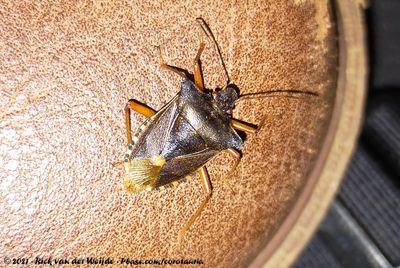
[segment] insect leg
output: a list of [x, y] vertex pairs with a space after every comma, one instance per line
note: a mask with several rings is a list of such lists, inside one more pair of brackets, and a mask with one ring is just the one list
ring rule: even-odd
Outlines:
[[245, 123], [236, 119], [231, 119], [231, 124], [234, 129], [250, 133], [255, 133], [257, 132], [259, 128], [249, 125], [251, 124]]
[[123, 165], [124, 161], [115, 161], [117, 162], [113, 162], [112, 164], [114, 167], [118, 167]]
[[186, 223], [179, 232], [178, 235], [178, 240], [181, 241], [183, 237], [198, 217], [203, 210], [205, 206], [208, 202], [212, 194], [212, 187], [209, 176], [205, 165], [198, 170], [199, 174], [203, 187], [204, 191], [206, 192], [206, 196], [205, 198], [195, 212]]
[[203, 77], [202, 74], [200, 62], [200, 57], [204, 49], [205, 45], [201, 37], [200, 42], [200, 43], [198, 51], [194, 61], [194, 79], [196, 87], [201, 91], [204, 91]]
[[233, 173], [239, 164], [241, 159], [241, 153], [236, 150], [232, 148], [228, 149], [227, 152], [235, 158], [235, 163], [234, 165], [228, 173], [224, 176], [223, 181], [230, 189], [233, 192], [231, 193], [235, 193], [232, 187], [229, 183], [229, 178]]
[[183, 78], [183, 79], [187, 79], [187, 77], [184, 71], [177, 67], [171, 66], [165, 63], [164, 59], [163, 58], [160, 46], [157, 46], [159, 57], [159, 61], [160, 67], [173, 72], [177, 74]]
[[131, 121], [130, 110], [132, 110], [147, 117], [149, 117], [153, 116], [156, 112], [152, 109], [141, 103], [135, 100], [129, 100], [125, 107], [125, 121], [127, 137], [128, 144], [130, 144], [132, 140], [131, 127]]
[[214, 47], [215, 50], [218, 55], [220, 62], [221, 65], [224, 72], [225, 77], [228, 85], [230, 82], [229, 74], [228, 74], [224, 60], [223, 60], [221, 52], [217, 42], [211, 30], [205, 21], [201, 18], [197, 18], [196, 20], [199, 24], [200, 28], [202, 29], [204, 33], [210, 40], [213, 43]]

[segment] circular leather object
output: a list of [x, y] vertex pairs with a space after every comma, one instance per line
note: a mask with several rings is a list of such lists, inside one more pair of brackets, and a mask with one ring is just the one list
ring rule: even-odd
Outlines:
[[[328, 1], [258, 1], [242, 3], [203, 0], [177, 3], [173, 1], [148, 2], [136, 1], [84, 1], [25, 3], [3, 1], [0, 8], [0, 245], [1, 257], [34, 259], [38, 256], [67, 259], [93, 257], [113, 258], [116, 265], [123, 257], [137, 260], [186, 259], [201, 259], [205, 267], [233, 267], [260, 266], [286, 251], [281, 249], [308, 203], [313, 197], [315, 187], [324, 177], [327, 197], [320, 193], [321, 204], [316, 215], [308, 214], [310, 225], [294, 235], [302, 241], [291, 251], [292, 257], [273, 267], [289, 265], [314, 230], [335, 191], [356, 137], [363, 95], [350, 95], [352, 102], [343, 101], [349, 96], [340, 77], [342, 50], [338, 49], [337, 26], [332, 14], [335, 7]], [[242, 151], [243, 159], [229, 180], [235, 194], [221, 180], [235, 162], [229, 154], [223, 152], [207, 163], [213, 188], [211, 200], [180, 243], [176, 235], [205, 197], [201, 183], [197, 176], [173, 188], [129, 195], [122, 186], [123, 172], [111, 164], [122, 159], [126, 150], [124, 107], [128, 99], [136, 99], [159, 111], [180, 89], [181, 77], [160, 68], [156, 46], [160, 46], [166, 62], [192, 72], [194, 60], [202, 33], [196, 22], [196, 17], [202, 17], [210, 27], [221, 50], [229, 75], [242, 94], [284, 90], [296, 90], [312, 92], [318, 96], [304, 94], [295, 98], [284, 93], [265, 98], [247, 99], [239, 102], [233, 114], [235, 118], [257, 125], [264, 120], [265, 124], [257, 134], [247, 134]], [[206, 46], [201, 58], [206, 88], [225, 86], [224, 74], [212, 44], [205, 38]], [[335, 143], [344, 153], [337, 156], [329, 174], [338, 174], [333, 180], [322, 176]], [[138, 128], [145, 120], [143, 116], [132, 113], [132, 128]], [[342, 124], [352, 127], [338, 142], [335, 137]], [[343, 109], [353, 109], [346, 122], [340, 120]]]

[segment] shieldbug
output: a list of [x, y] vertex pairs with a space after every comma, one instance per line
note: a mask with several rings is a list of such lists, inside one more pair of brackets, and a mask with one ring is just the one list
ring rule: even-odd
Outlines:
[[[189, 79], [191, 75], [179, 68], [171, 66], [165, 63], [159, 47], [159, 56], [161, 68], [171, 71], [182, 77], [181, 90], [170, 101], [157, 112], [136, 100], [129, 100], [125, 108], [125, 122], [128, 147], [123, 161], [117, 163], [124, 166], [126, 177], [124, 181], [125, 189], [129, 192], [136, 192], [144, 190], [162, 189], [172, 185], [176, 185], [183, 179], [194, 172], [198, 171], [206, 196], [194, 213], [178, 233], [180, 240], [198, 217], [209, 200], [212, 193], [212, 185], [205, 164], [213, 157], [224, 150], [235, 158], [235, 163], [229, 172], [225, 175], [224, 180], [228, 185], [227, 180], [239, 164], [241, 157], [240, 149], [242, 148], [243, 141], [236, 131], [243, 131], [247, 133], [253, 133], [257, 132], [257, 127], [251, 125], [232, 118], [231, 113], [239, 96], [235, 86], [229, 83], [229, 78], [217, 43], [210, 29], [202, 18], [198, 18], [197, 21], [204, 33], [213, 43], [218, 54], [227, 79], [226, 86], [220, 90], [207, 90], [204, 85], [200, 62], [200, 57], [205, 47], [205, 43], [201, 40], [194, 62], [193, 79]], [[137, 130], [132, 137], [130, 109], [149, 118]]]

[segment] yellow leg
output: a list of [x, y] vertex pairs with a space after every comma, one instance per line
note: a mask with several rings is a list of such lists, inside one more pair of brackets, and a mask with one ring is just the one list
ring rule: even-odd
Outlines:
[[228, 149], [227, 152], [235, 158], [235, 162], [233, 166], [229, 172], [224, 176], [223, 181], [230, 189], [233, 194], [235, 193], [234, 189], [233, 188], [230, 184], [229, 182], [229, 178], [233, 173], [239, 164], [241, 159], [241, 153], [236, 150], [232, 148]]
[[250, 133], [256, 133], [258, 130], [258, 128], [254, 127], [247, 123], [242, 122], [236, 119], [231, 119], [231, 124], [234, 129]]
[[177, 74], [183, 78], [183, 79], [187, 79], [187, 77], [184, 71], [183, 71], [179, 68], [166, 64], [164, 60], [162, 54], [161, 49], [158, 45], [157, 50], [158, 48], [159, 58], [159, 63], [161, 68], [171, 71]]
[[223, 60], [221, 52], [217, 42], [211, 30], [205, 21], [201, 18], [197, 18], [196, 20], [202, 30], [208, 39], [213, 43], [214, 47], [215, 50], [218, 55], [220, 63], [224, 72], [224, 76], [225, 74], [227, 84], [229, 84], [230, 80], [229, 75], [227, 71], [226, 66]]
[[199, 216], [208, 202], [211, 196], [212, 192], [212, 187], [207, 170], [205, 166], [203, 166], [198, 170], [199, 174], [203, 187], [204, 191], [206, 192], [206, 196], [205, 198], [195, 212], [190, 218], [187, 222], [178, 233], [178, 238], [179, 242], [181, 241], [185, 234]]
[[127, 140], [128, 144], [130, 144], [132, 140], [131, 127], [131, 121], [130, 110], [132, 110], [147, 117], [151, 117], [152, 116], [157, 112], [152, 109], [141, 103], [135, 100], [129, 100], [125, 107], [125, 122], [126, 128]]
[[114, 162], [112, 163], [113, 167], [119, 167], [123, 165], [124, 161], [116, 161], [118, 162]]
[[201, 37], [199, 48], [196, 56], [194, 62], [194, 81], [196, 86], [200, 91], [204, 91], [204, 86], [202, 72], [200, 62], [200, 57], [204, 49], [205, 45]]

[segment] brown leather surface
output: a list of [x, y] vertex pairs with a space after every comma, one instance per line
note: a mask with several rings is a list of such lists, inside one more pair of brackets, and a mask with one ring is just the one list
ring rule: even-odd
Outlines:
[[[203, 259], [206, 267], [242, 267], [248, 264], [270, 237], [290, 211], [318, 152], [330, 114], [334, 93], [336, 56], [328, 43], [333, 34], [326, 6], [306, 1], [258, 1], [242, 3], [203, 0], [177, 3], [173, 1], [151, 2], [118, 2], [22, 3], [3, 1], [0, 6], [0, 235], [0, 254], [9, 257], [116, 257], [130, 257], [134, 259], [187, 258]], [[161, 45], [166, 62], [191, 70], [198, 43], [199, 30], [194, 19], [201, 16], [206, 20], [220, 45], [230, 76], [243, 93], [283, 89], [309, 90], [318, 93], [319, 97], [291, 98], [267, 98], [240, 102], [234, 113], [235, 117], [256, 124], [268, 115], [267, 125], [256, 135], [248, 135], [243, 150], [243, 160], [230, 181], [238, 194], [232, 195], [220, 179], [234, 161], [226, 154], [219, 155], [207, 165], [214, 189], [211, 201], [180, 244], [176, 240], [178, 231], [195, 210], [203, 197], [201, 184], [196, 178], [172, 189], [128, 195], [121, 186], [122, 171], [111, 166], [112, 162], [122, 159], [126, 147], [123, 108], [128, 99], [135, 98], [156, 109], [161, 108], [179, 89], [180, 77], [159, 69], [155, 45]], [[223, 86], [223, 75], [210, 43], [202, 56], [206, 87]], [[133, 126], [137, 126], [145, 119], [133, 114]]]

